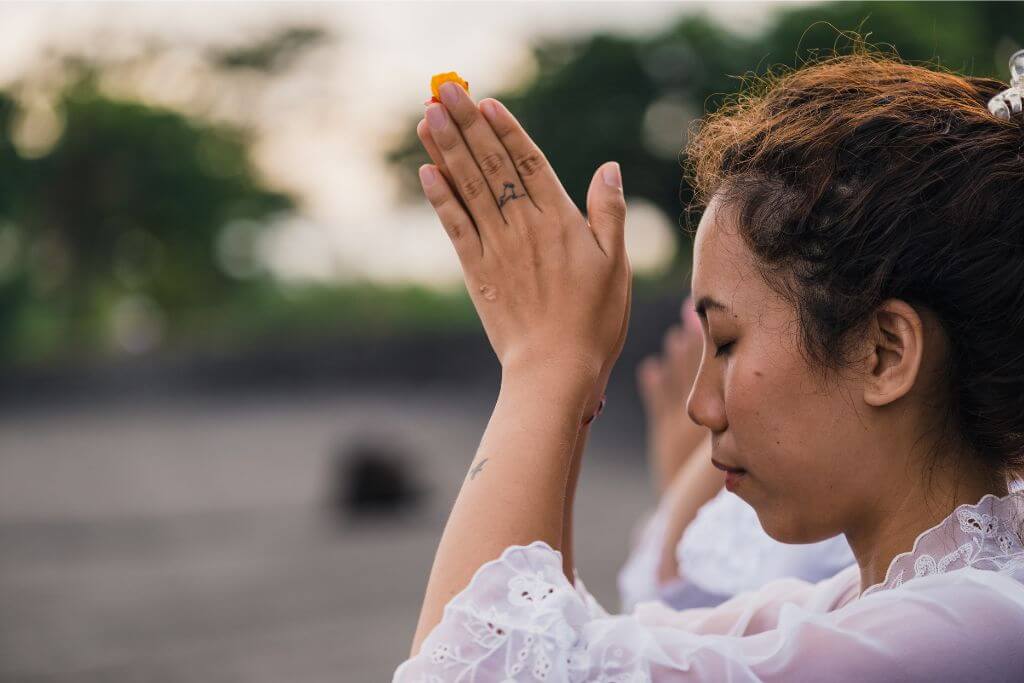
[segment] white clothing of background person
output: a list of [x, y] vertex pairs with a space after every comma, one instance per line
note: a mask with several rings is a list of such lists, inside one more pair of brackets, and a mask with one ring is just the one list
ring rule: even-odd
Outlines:
[[856, 561], [844, 535], [840, 535], [812, 544], [787, 544], [776, 541], [765, 533], [753, 507], [737, 495], [723, 488], [700, 508], [676, 545], [675, 554], [680, 570], [680, 576], [659, 586], [657, 579], [657, 571], [669, 513], [666, 497], [636, 524], [631, 535], [630, 552], [617, 577], [621, 610], [628, 613], [640, 601], [659, 600], [676, 609], [714, 606], [743, 591], [756, 589], [771, 580], [793, 576], [813, 583], [832, 576]]
[[[814, 583], [834, 575], [856, 561], [844, 535], [840, 535], [812, 544], [786, 544], [772, 539], [763, 529], [753, 507], [741, 498], [723, 488], [714, 498], [701, 507], [676, 546], [675, 555], [680, 568], [680, 577], [659, 586], [657, 580], [657, 569], [668, 513], [665, 498], [635, 525], [631, 538], [630, 554], [617, 575], [621, 610], [628, 613], [641, 601], [659, 600], [676, 609], [714, 606], [744, 591], [753, 590], [774, 579], [793, 577]], [[1024, 489], [1024, 480], [1014, 480], [1008, 484], [1008, 491]]]
[[775, 579], [713, 607], [676, 610], [659, 601], [640, 602], [630, 613], [609, 614], [586, 589], [577, 572], [572, 586], [563, 573], [562, 554], [543, 541], [507, 547], [500, 557], [484, 563], [463, 590], [446, 604], [443, 618], [426, 637], [418, 653], [398, 666], [392, 683], [467, 681], [501, 683], [516, 681], [650, 681], [657, 683], [700, 681], [760, 682], [839, 681], [1021, 681], [1024, 670], [1024, 551], [1019, 534], [1024, 520], [1024, 489], [999, 497], [987, 493], [977, 503], [960, 505], [943, 521], [920, 534], [911, 548], [892, 559], [883, 581], [860, 592], [860, 573], [856, 563], [817, 584], [793, 577]]

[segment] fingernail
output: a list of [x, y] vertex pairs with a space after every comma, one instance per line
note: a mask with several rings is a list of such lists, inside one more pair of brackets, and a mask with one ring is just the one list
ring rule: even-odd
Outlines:
[[432, 130], [438, 131], [444, 128], [446, 124], [446, 115], [440, 105], [432, 105], [426, 109], [426, 118]]
[[452, 107], [457, 103], [459, 98], [457, 89], [459, 86], [451, 82], [446, 82], [440, 86], [440, 94], [442, 102], [448, 107]]
[[481, 107], [485, 115], [490, 121], [494, 121], [497, 116], [497, 110], [493, 102], [489, 100], [485, 100], [481, 105]]
[[684, 306], [684, 319], [688, 326], [692, 326], [699, 329], [701, 326], [701, 322], [700, 318], [696, 312], [692, 299], [692, 296], [688, 297]]
[[603, 178], [605, 183], [610, 186], [622, 189], [621, 177], [619, 165], [617, 162], [613, 162], [605, 167], [602, 172]]
[[436, 181], [436, 173], [432, 166], [424, 165], [419, 168], [419, 176], [424, 186], [430, 186]]

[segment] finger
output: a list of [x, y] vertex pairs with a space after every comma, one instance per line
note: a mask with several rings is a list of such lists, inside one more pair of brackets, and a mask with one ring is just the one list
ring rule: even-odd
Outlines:
[[608, 162], [599, 167], [592, 178], [587, 195], [587, 218], [594, 236], [604, 253], [613, 258], [618, 258], [625, 249], [624, 239], [626, 214], [626, 207], [619, 168], [617, 162]]
[[432, 165], [424, 164], [418, 169], [424, 192], [433, 207], [455, 248], [460, 261], [464, 267], [475, 263], [482, 255], [482, 248], [480, 238], [471, 218], [458, 201], [444, 177]]
[[577, 209], [541, 150], [527, 134], [520, 123], [497, 99], [485, 98], [478, 103], [478, 107], [485, 115], [495, 134], [506, 149], [535, 206], [541, 211], [554, 211], [563, 212]]
[[[692, 383], [694, 371], [692, 367], [692, 359], [695, 341], [692, 334], [685, 329], [677, 329], [669, 340], [667, 356], [674, 377], [681, 383]], [[702, 347], [702, 338], [700, 342]]]
[[689, 328], [699, 330], [701, 329], [701, 321], [695, 310], [692, 294], [689, 294], [684, 300], [681, 306], [681, 317], [686, 327]]
[[522, 180], [507, 151], [466, 91], [459, 85], [450, 81], [440, 87], [441, 98], [451, 117], [456, 123], [469, 150], [486, 179], [497, 201], [499, 208], [503, 209], [512, 202], [524, 202], [536, 209]]
[[680, 324], [672, 324], [668, 329], [663, 336], [662, 353], [666, 358], [670, 358], [672, 354], [672, 350], [675, 343], [675, 339], [679, 336], [681, 336], [682, 328]]
[[661, 363], [657, 356], [652, 355], [644, 359], [638, 367], [637, 375], [642, 393], [646, 394], [652, 391], [657, 384], [661, 377], [662, 372]]
[[632, 276], [631, 267], [627, 259], [626, 261], [627, 275], [626, 306], [624, 311], [623, 320], [621, 324], [620, 331], [616, 348], [616, 352], [620, 354], [624, 345], [628, 330], [630, 316], [631, 300]]
[[465, 143], [461, 133], [443, 105], [439, 104], [432, 104], [427, 108], [426, 117], [434, 139], [454, 180], [452, 187], [456, 189], [482, 237], [488, 229], [505, 228], [508, 222], [506, 216], [499, 207], [486, 179]]
[[417, 125], [416, 131], [420, 140], [431, 159], [434, 164], [445, 177], [451, 186], [453, 179], [441, 152], [433, 138], [428, 124], [424, 117]]
[[[417, 125], [416, 132], [429, 156], [434, 164], [445, 178], [450, 187], [455, 187], [454, 180], [441, 152], [431, 134], [429, 126], [424, 117]], [[456, 197], [465, 210], [465, 207], [460, 196]]]
[[631, 311], [633, 278], [631, 264], [628, 259], [628, 254], [626, 259], [627, 277], [627, 291], [626, 308], [624, 316], [622, 331], [622, 340], [620, 344], [620, 352], [622, 344], [623, 346], [628, 333]]

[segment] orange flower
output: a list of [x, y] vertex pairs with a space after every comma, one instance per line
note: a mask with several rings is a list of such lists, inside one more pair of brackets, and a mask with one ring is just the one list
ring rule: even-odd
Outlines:
[[440, 103], [440, 99], [439, 88], [444, 82], [451, 81], [455, 82], [462, 86], [468, 93], [469, 87], [468, 82], [461, 78], [455, 71], [449, 72], [439, 73], [432, 76], [431, 85], [432, 97], [424, 102], [425, 106], [435, 102]]

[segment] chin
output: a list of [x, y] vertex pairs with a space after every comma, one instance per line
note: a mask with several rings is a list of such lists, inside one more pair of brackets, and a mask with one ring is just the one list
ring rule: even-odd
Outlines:
[[799, 520], [789, 518], [782, 514], [772, 514], [755, 508], [762, 528], [769, 537], [778, 542], [788, 544], [808, 544], [817, 542], [827, 537], [814, 532], [809, 529]]
[[819, 528], [811, 528], [798, 524], [782, 524], [766, 525], [762, 518], [762, 527], [768, 536], [780, 543], [791, 544], [811, 544], [826, 540], [841, 533], [841, 530], [823, 530]]

